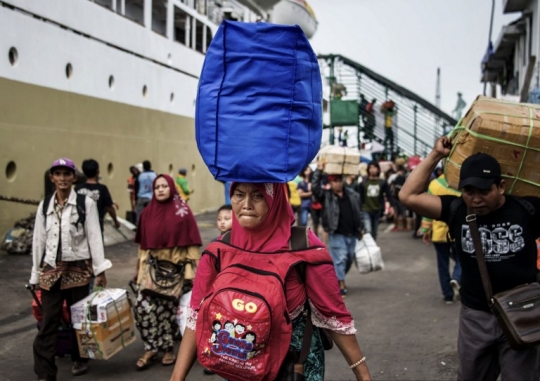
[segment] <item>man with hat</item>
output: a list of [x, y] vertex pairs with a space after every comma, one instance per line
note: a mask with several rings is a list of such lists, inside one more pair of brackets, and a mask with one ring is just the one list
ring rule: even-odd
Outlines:
[[315, 198], [323, 205], [322, 218], [322, 224], [324, 231], [328, 233], [328, 248], [332, 257], [342, 297], [345, 298], [347, 294], [347, 290], [345, 282], [345, 277], [353, 262], [355, 254], [356, 240], [362, 237], [362, 232], [364, 227], [360, 208], [361, 202], [360, 195], [351, 188], [343, 186], [342, 174], [328, 174], [328, 183], [331, 189], [323, 189], [322, 184], [322, 170], [324, 166], [322, 162], [318, 162], [317, 170], [313, 173], [312, 184], [312, 192]]
[[[77, 178], [75, 165], [71, 159], [63, 158], [53, 161], [50, 171], [50, 180], [55, 184], [55, 192], [43, 200], [38, 207], [34, 229], [32, 250], [33, 264], [29, 283], [33, 289], [41, 289], [42, 323], [33, 345], [34, 361], [34, 368], [39, 380], [56, 380], [57, 370], [55, 359], [57, 333], [64, 301], [70, 306], [89, 295], [89, 284], [94, 273], [96, 277], [96, 285], [105, 287], [107, 282], [104, 271], [112, 267], [111, 261], [105, 259], [101, 231], [96, 203], [90, 198], [76, 193], [72, 188]], [[73, 334], [72, 351], [71, 357], [73, 362], [72, 374], [76, 376], [87, 372], [87, 359], [81, 359], [76, 340]]]
[[481, 233], [486, 263], [494, 294], [511, 289], [520, 285], [537, 281], [535, 238], [540, 237], [540, 197], [517, 197], [505, 195], [505, 181], [501, 175], [501, 168], [496, 159], [486, 153], [477, 153], [465, 159], [461, 166], [459, 188], [462, 192], [461, 200], [456, 196], [437, 196], [426, 193], [429, 177], [439, 162], [450, 154], [452, 146], [447, 136], [439, 139], [431, 152], [409, 176], [399, 195], [400, 199], [407, 207], [423, 216], [448, 223], [450, 232], [457, 242], [455, 246], [462, 268], [460, 295], [462, 303], [459, 323], [458, 350], [459, 359], [458, 380], [496, 380], [499, 375], [505, 380], [538, 380], [540, 376], [540, 348], [536, 346], [526, 350], [516, 351], [510, 347], [494, 315], [490, 310], [486, 299], [469, 227], [465, 217], [474, 213]]

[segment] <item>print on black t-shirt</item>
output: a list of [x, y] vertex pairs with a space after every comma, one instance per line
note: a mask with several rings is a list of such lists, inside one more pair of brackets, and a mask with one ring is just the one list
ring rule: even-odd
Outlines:
[[112, 199], [108, 189], [106, 185], [100, 184], [91, 184], [86, 183], [82, 184], [78, 184], [75, 188], [75, 191], [79, 194], [83, 194], [90, 198], [95, 202], [97, 206], [101, 229], [103, 232], [103, 226], [106, 209], [107, 208], [113, 205]]
[[[523, 198], [531, 203], [538, 212], [532, 216], [517, 202], [507, 196], [504, 205], [486, 216], [477, 216], [477, 222], [485, 255], [485, 259], [494, 293], [505, 291], [526, 283], [535, 282], [537, 278], [536, 262], [537, 250], [535, 240], [540, 234], [540, 198], [530, 197]], [[461, 298], [464, 305], [473, 309], [489, 311], [478, 267], [473, 243], [468, 225], [465, 219], [467, 212], [464, 202], [457, 211], [453, 221], [452, 236], [456, 238], [455, 248], [459, 256], [462, 268]], [[456, 196], [440, 196], [442, 208], [440, 220], [448, 223], [450, 211], [450, 205]]]

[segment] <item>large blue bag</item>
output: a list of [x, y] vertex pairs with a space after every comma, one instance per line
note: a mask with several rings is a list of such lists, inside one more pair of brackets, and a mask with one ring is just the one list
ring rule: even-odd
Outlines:
[[219, 28], [208, 49], [200, 78], [196, 108], [196, 137], [198, 148], [204, 161], [215, 178], [222, 181], [263, 182], [286, 182], [292, 180], [316, 155], [320, 147], [322, 131], [322, 90], [321, 77], [316, 56], [300, 27], [261, 23], [247, 23], [224, 21]]

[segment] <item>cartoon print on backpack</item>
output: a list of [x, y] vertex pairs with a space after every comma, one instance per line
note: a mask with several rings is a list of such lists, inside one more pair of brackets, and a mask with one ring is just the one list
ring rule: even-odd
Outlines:
[[216, 341], [218, 332], [220, 331], [222, 326], [220, 321], [219, 320], [215, 320], [212, 325], [213, 329], [213, 331], [212, 335], [210, 339], [210, 342], [213, 343]]

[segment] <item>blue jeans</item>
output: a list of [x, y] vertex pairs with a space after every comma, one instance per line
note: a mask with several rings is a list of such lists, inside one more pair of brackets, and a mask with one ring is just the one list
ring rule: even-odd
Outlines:
[[376, 240], [379, 221], [381, 217], [381, 210], [373, 212], [368, 212], [362, 211], [362, 217], [364, 222], [364, 226], [365, 232], [371, 234], [374, 240]]
[[307, 226], [309, 213], [310, 213], [310, 207], [307, 208], [301, 207], [300, 212], [300, 217], [299, 226]]
[[[439, 279], [442, 293], [446, 299], [451, 299], [453, 296], [453, 291], [450, 285], [450, 281], [454, 279], [461, 283], [461, 268], [459, 260], [451, 243], [437, 243], [433, 242], [437, 255], [437, 263]], [[450, 274], [450, 259], [454, 260], [455, 264], [451, 277]]]
[[350, 269], [354, 260], [356, 243], [356, 237], [352, 236], [348, 237], [340, 234], [329, 234], [328, 244], [330, 253], [332, 257], [337, 277], [339, 281], [344, 281], [346, 274]]

